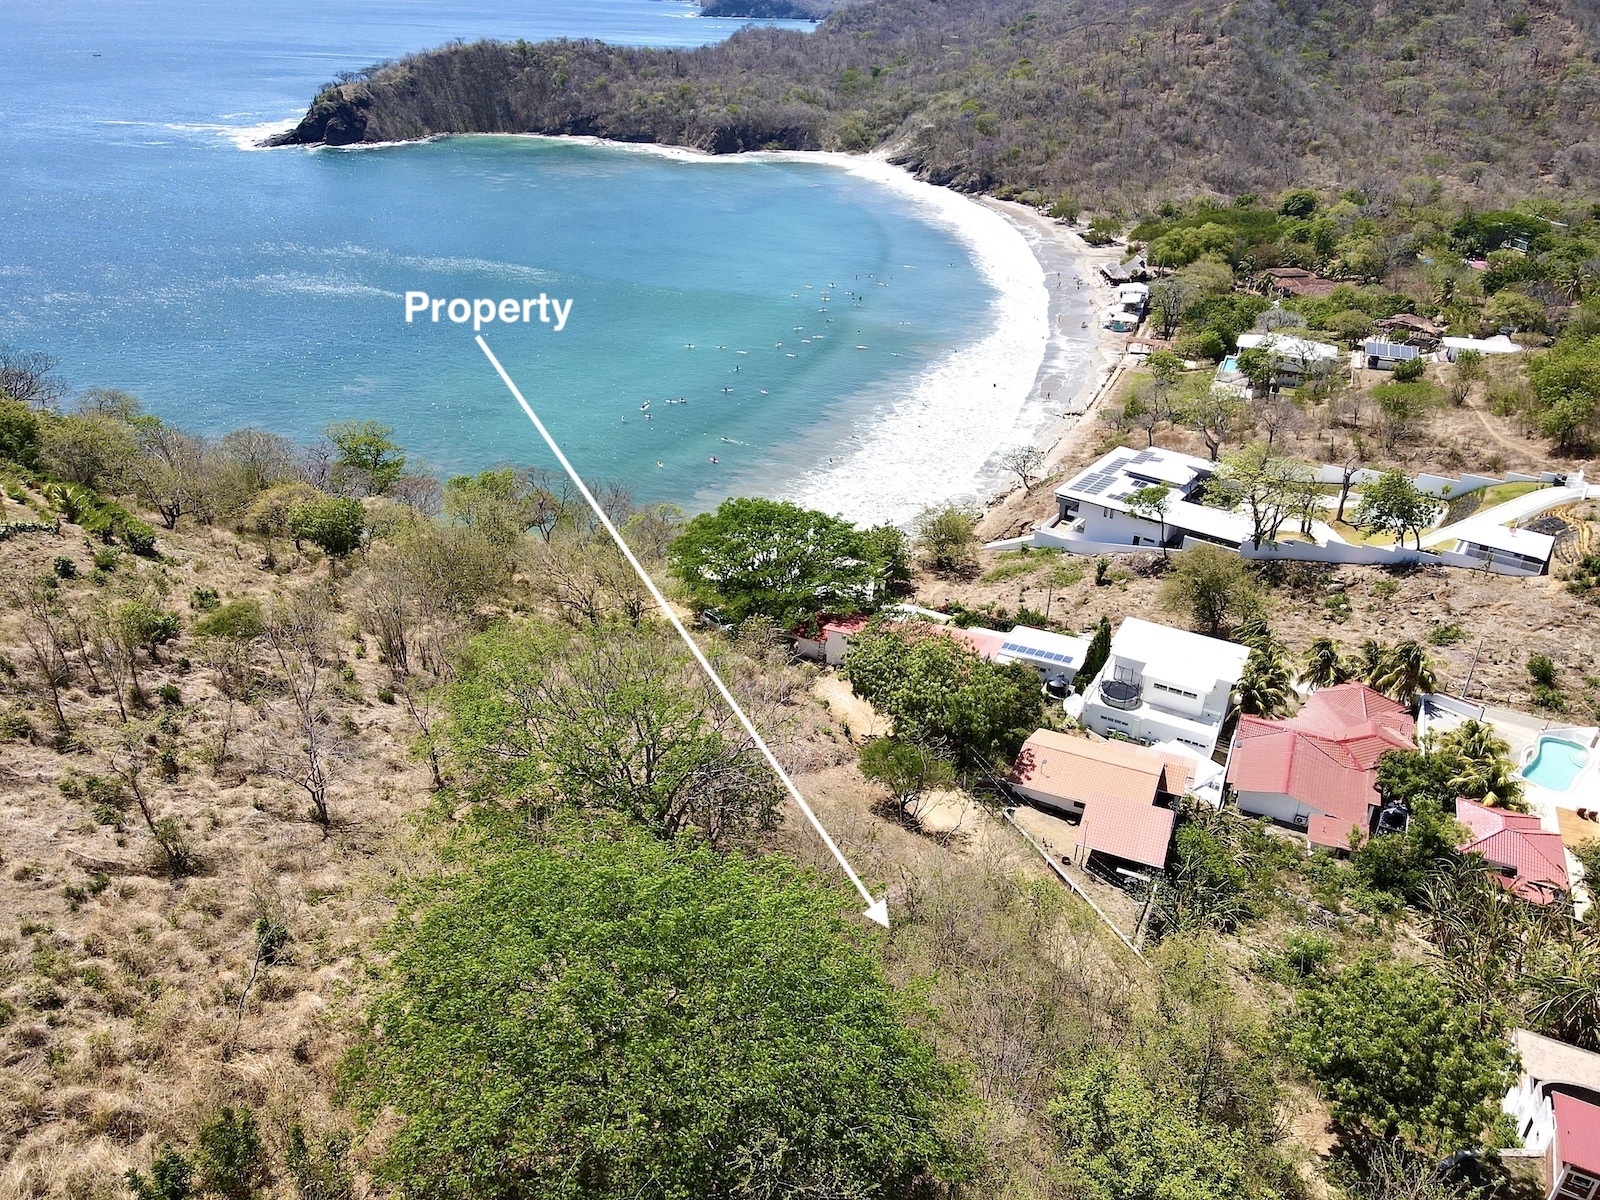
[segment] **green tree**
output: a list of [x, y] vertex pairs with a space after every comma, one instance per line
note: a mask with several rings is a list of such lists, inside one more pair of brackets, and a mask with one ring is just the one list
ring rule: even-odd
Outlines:
[[1407, 705], [1412, 704], [1419, 695], [1436, 691], [1437, 681], [1433, 661], [1421, 644], [1412, 638], [1400, 642], [1387, 651], [1383, 666], [1372, 686], [1392, 698]]
[[474, 476], [456, 476], [447, 481], [443, 493], [444, 514], [455, 522], [472, 527], [492, 545], [506, 549], [537, 524], [539, 503], [536, 488], [526, 473], [520, 473], [510, 468], [484, 470]]
[[1165, 607], [1188, 618], [1196, 627], [1213, 636], [1218, 636], [1232, 623], [1240, 623], [1259, 612], [1262, 606], [1259, 591], [1252, 574], [1236, 552], [1207, 544], [1200, 544], [1183, 551], [1172, 559], [1173, 567], [1163, 584], [1161, 599]]
[[201, 1194], [218, 1196], [225, 1200], [253, 1200], [268, 1182], [267, 1160], [252, 1111], [247, 1108], [223, 1107], [217, 1117], [202, 1126], [198, 1132], [194, 1154], [195, 1181]]
[[326, 434], [336, 453], [332, 477], [337, 487], [357, 487], [371, 495], [386, 495], [403, 473], [407, 459], [402, 448], [390, 438], [395, 428], [375, 420], [335, 422], [327, 427]]
[[1524, 808], [1521, 782], [1517, 775], [1517, 766], [1510, 756], [1510, 745], [1496, 733], [1492, 725], [1472, 718], [1438, 737], [1433, 753], [1451, 763], [1453, 772], [1448, 785], [1458, 796], [1480, 801], [1490, 806]]
[[824, 614], [849, 615], [873, 610], [882, 601], [897, 559], [882, 537], [865, 535], [849, 522], [789, 503], [753, 498], [726, 499], [714, 513], [703, 513], [693, 518], [667, 549], [668, 565], [696, 606], [719, 609], [735, 625], [758, 613], [770, 617], [787, 630]]
[[1424, 964], [1390, 961], [1368, 956], [1328, 978], [1314, 978], [1298, 995], [1291, 1049], [1329, 1104], [1335, 1126], [1349, 1137], [1378, 1140], [1397, 1139], [1436, 1156], [1476, 1147], [1498, 1112], [1498, 1102], [1512, 1082], [1511, 1050], [1495, 1020], [1461, 1005]]
[[1252, 545], [1258, 549], [1265, 543], [1275, 541], [1283, 523], [1294, 513], [1296, 503], [1312, 474], [1309, 467], [1295, 459], [1275, 452], [1266, 443], [1255, 441], [1227, 455], [1218, 478], [1249, 514], [1252, 524]]
[[1406, 533], [1413, 534], [1420, 550], [1420, 535], [1434, 517], [1435, 503], [1420, 491], [1402, 471], [1394, 469], [1383, 472], [1376, 480], [1363, 485], [1360, 504], [1353, 521], [1359, 527], [1392, 534], [1398, 544], [1403, 546]]
[[188, 1200], [195, 1195], [192, 1181], [194, 1172], [193, 1166], [184, 1154], [168, 1143], [163, 1146], [154, 1159], [149, 1177], [133, 1169], [126, 1172], [125, 1181], [135, 1200]]
[[977, 544], [976, 529], [980, 514], [971, 506], [952, 502], [926, 507], [918, 514], [914, 526], [917, 538], [917, 546], [925, 561], [933, 570], [958, 575], [971, 573], [975, 569]]
[[1080, 694], [1084, 692], [1103, 668], [1110, 655], [1112, 636], [1112, 629], [1108, 617], [1102, 616], [1096, 627], [1083, 663], [1075, 674], [1073, 682], [1075, 690]]
[[1555, 439], [1559, 448], [1566, 449], [1594, 424], [1600, 404], [1600, 339], [1576, 340], [1563, 339], [1550, 351], [1535, 357], [1527, 368], [1537, 402], [1536, 417], [1544, 434]]
[[1513, 331], [1542, 331], [1546, 328], [1547, 316], [1544, 305], [1529, 295], [1506, 287], [1497, 292], [1486, 301], [1483, 311], [1483, 318], [1490, 324], [1498, 328]]
[[1138, 517], [1159, 523], [1163, 557], [1168, 557], [1165, 517], [1170, 507], [1171, 488], [1165, 484], [1152, 484], [1138, 489], [1124, 500], [1128, 511]]
[[1222, 445], [1233, 438], [1245, 424], [1247, 413], [1242, 400], [1230, 389], [1214, 386], [1200, 397], [1185, 405], [1174, 419], [1197, 432], [1207, 448], [1211, 461], [1218, 462]]
[[1329, 687], [1346, 681], [1349, 676], [1336, 642], [1328, 636], [1320, 636], [1312, 642], [1305, 655], [1305, 664], [1301, 679], [1308, 686], [1314, 689]]
[[935, 629], [875, 626], [855, 637], [841, 673], [859, 694], [893, 722], [896, 737], [940, 750], [964, 766], [986, 767], [1013, 757], [1024, 740], [1038, 727], [1043, 715], [1043, 696], [1036, 673], [1019, 663], [1001, 665], [986, 661], [965, 645]]
[[648, 627], [629, 631], [594, 627], [576, 633], [550, 624], [501, 624], [471, 642], [445, 701], [450, 717], [440, 732], [450, 761], [467, 797], [493, 805], [511, 801], [539, 816], [563, 807], [605, 810], [625, 815], [668, 839], [693, 830], [714, 843], [771, 822], [780, 795], [775, 777], [703, 672], [670, 632]]
[[1273, 639], [1253, 647], [1241, 675], [1238, 687], [1239, 709], [1242, 713], [1265, 718], [1280, 718], [1288, 713], [1293, 697], [1293, 673], [1288, 654], [1284, 647]]
[[397, 1127], [378, 1166], [379, 1178], [406, 1195], [440, 1200], [654, 1196], [678, 1199], [813, 1194], [908, 1197], [967, 1176], [973, 1164], [953, 1126], [967, 1099], [958, 1077], [906, 1023], [910, 1006], [886, 981], [860, 930], [842, 915], [842, 899], [779, 858], [755, 862], [620, 831], [468, 856], [461, 870], [418, 892], [394, 930], [395, 945], [370, 1015], [372, 1033], [351, 1059], [348, 1077], [364, 1112], [393, 1112]]
[[31, 470], [38, 465], [42, 441], [39, 417], [31, 408], [19, 401], [0, 397], [0, 458]]
[[864, 777], [883, 786], [903, 819], [914, 824], [918, 820], [922, 798], [929, 790], [948, 785], [954, 778], [950, 763], [928, 746], [895, 738], [874, 738], [863, 745], [859, 758], [859, 768]]
[[344, 558], [360, 547], [366, 527], [365, 510], [359, 500], [339, 496], [320, 495], [292, 506], [288, 515], [288, 530], [298, 547], [303, 540], [315, 545], [331, 558]]

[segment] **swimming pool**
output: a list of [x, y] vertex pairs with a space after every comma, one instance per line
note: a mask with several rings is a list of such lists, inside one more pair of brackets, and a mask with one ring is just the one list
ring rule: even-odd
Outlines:
[[1220, 377], [1237, 374], [1239, 370], [1237, 357], [1233, 355], [1229, 355], [1221, 363], [1217, 374]]
[[1523, 778], [1551, 792], [1563, 792], [1569, 789], [1590, 761], [1589, 750], [1575, 742], [1553, 737], [1542, 737], [1539, 742], [1537, 753], [1519, 772]]

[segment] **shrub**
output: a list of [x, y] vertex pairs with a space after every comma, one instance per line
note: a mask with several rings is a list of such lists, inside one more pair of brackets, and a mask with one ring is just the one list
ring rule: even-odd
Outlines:
[[52, 561], [52, 569], [56, 577], [63, 579], [72, 579], [78, 577], [78, 569], [76, 563], [71, 558], [64, 556], [56, 556]]
[[1425, 365], [1421, 357], [1413, 359], [1406, 360], [1396, 364], [1392, 372], [1395, 380], [1399, 382], [1414, 382], [1419, 380], [1423, 377]]
[[104, 547], [94, 550], [92, 557], [93, 566], [95, 570], [108, 573], [115, 571], [118, 563], [119, 553], [114, 547]]
[[202, 611], [210, 611], [216, 609], [220, 602], [218, 592], [213, 588], [201, 586], [196, 586], [191, 593], [190, 606], [195, 609]]
[[165, 682], [157, 690], [158, 696], [164, 705], [175, 708], [181, 704], [181, 691], [177, 685], [170, 682]]
[[1556, 669], [1553, 660], [1547, 655], [1540, 653], [1534, 653], [1527, 661], [1527, 669], [1535, 684], [1549, 688], [1555, 686], [1556, 680]]
[[259, 636], [265, 629], [260, 602], [254, 598], [247, 598], [226, 603], [195, 622], [195, 634], [202, 636], [246, 640]]

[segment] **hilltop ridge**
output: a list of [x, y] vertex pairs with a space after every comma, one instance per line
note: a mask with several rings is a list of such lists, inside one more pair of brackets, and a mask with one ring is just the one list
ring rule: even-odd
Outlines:
[[829, 16], [813, 33], [751, 27], [716, 45], [690, 50], [648, 50], [577, 41], [461, 44], [412, 55], [322, 90], [299, 125], [274, 143], [342, 145], [460, 133], [527, 132], [685, 145], [721, 154], [762, 148], [885, 151], [928, 181], [1005, 196], [1104, 202], [1206, 193], [1228, 195], [1304, 184], [1385, 194], [1426, 179], [1481, 198], [1592, 191], [1600, 180], [1600, 144], [1587, 117], [1600, 93], [1597, 17], [1585, 0], [1470, 0], [1454, 6], [1433, 0], [1235, 1], [1126, 7], [1106, 1], [1028, 3], [1024, 0], [859, 0]]

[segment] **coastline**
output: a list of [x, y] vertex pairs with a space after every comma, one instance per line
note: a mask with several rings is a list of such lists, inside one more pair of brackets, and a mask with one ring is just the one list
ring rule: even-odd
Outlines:
[[[944, 229], [961, 243], [996, 295], [991, 305], [995, 326], [976, 341], [957, 347], [906, 381], [894, 399], [858, 416], [830, 455], [784, 481], [778, 490], [790, 499], [865, 523], [908, 524], [923, 507], [949, 500], [977, 503], [986, 518], [1015, 492], [999, 459], [1004, 450], [1019, 444], [1039, 445], [1052, 465], [1073, 447], [1072, 430], [1079, 429], [1121, 364], [1127, 338], [1102, 327], [1114, 297], [1097, 272], [1101, 263], [1120, 259], [1120, 247], [1091, 248], [1070, 229], [1028, 207], [984, 196], [976, 197], [923, 181], [884, 154], [781, 150], [720, 156], [688, 147], [539, 134], [446, 134], [450, 137], [509, 137], [557, 141], [728, 167], [769, 163], [811, 163], [832, 167], [891, 190], [918, 217]], [[384, 149], [409, 142], [310, 148], [314, 152]]]

